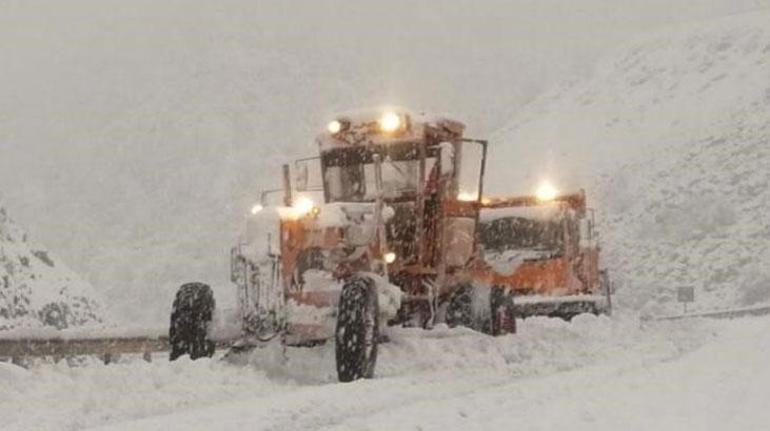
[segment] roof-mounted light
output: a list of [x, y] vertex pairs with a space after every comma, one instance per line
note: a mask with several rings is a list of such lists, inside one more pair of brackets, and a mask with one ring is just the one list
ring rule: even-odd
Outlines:
[[339, 133], [342, 129], [342, 123], [338, 120], [332, 120], [334, 121], [329, 122], [327, 126], [327, 131], [328, 129], [329, 133], [334, 134]]
[[399, 115], [394, 112], [385, 112], [378, 121], [379, 129], [383, 132], [389, 133], [394, 132], [400, 128], [402, 121]]
[[329, 122], [326, 127], [328, 132], [333, 135], [343, 132], [349, 129], [351, 124], [348, 119], [341, 118], [337, 118]]
[[551, 185], [548, 181], [543, 181], [540, 185], [536, 191], [535, 195], [538, 200], [542, 202], [548, 202], [554, 200], [557, 196], [558, 192], [556, 188]]

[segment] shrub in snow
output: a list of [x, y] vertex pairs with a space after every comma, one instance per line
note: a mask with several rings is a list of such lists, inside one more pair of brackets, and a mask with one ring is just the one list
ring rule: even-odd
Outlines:
[[0, 330], [4, 330], [21, 327], [47, 326], [59, 329], [101, 321], [101, 307], [92, 287], [45, 250], [30, 243], [27, 234], [9, 218], [5, 209], [0, 204]]

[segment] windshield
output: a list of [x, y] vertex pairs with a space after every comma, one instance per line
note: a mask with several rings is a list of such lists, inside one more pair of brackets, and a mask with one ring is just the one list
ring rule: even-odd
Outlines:
[[[330, 201], [370, 201], [376, 199], [375, 168], [373, 163], [345, 166], [334, 166], [327, 168], [325, 175]], [[419, 178], [419, 161], [396, 161], [386, 160], [381, 164], [382, 170], [382, 187], [384, 197], [392, 199], [409, 195], [417, 192], [420, 183]]]
[[[350, 202], [373, 201], [376, 197], [376, 183], [375, 166], [372, 159], [374, 154], [382, 154], [383, 158], [381, 163], [382, 175], [382, 190], [384, 199], [413, 199], [424, 182], [420, 176], [420, 160], [418, 144], [414, 143], [409, 143], [378, 148], [377, 153], [367, 148], [350, 148], [325, 152], [322, 157], [324, 167], [324, 179], [327, 196], [330, 202], [341, 201]], [[432, 155], [425, 158], [425, 175], [430, 172], [435, 163], [435, 157]]]
[[544, 220], [535, 220], [522, 217], [505, 217], [480, 224], [480, 236], [485, 249], [490, 251], [519, 250], [550, 251], [559, 251], [563, 248], [564, 240], [563, 220], [559, 218]]

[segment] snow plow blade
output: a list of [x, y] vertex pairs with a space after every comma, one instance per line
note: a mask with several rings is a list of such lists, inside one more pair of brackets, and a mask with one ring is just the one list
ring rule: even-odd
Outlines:
[[515, 302], [515, 309], [516, 317], [523, 319], [530, 317], [539, 316], [559, 318], [569, 321], [574, 317], [578, 315], [588, 313], [596, 315], [605, 314], [610, 314], [610, 306], [606, 297], [595, 295], [578, 295], [580, 296], [557, 297], [536, 297], [524, 296], [516, 297]]

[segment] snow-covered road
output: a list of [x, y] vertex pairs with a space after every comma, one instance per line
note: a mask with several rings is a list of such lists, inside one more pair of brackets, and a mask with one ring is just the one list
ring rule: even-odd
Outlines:
[[424, 401], [405, 407], [391, 408], [364, 418], [349, 418], [338, 424], [323, 429], [346, 430], [370, 429], [375, 430], [405, 429], [426, 430], [476, 430], [509, 429], [513, 425], [518, 429], [533, 430], [770, 430], [770, 330], [770, 318], [727, 323], [718, 340], [675, 360], [659, 362], [650, 366], [629, 367], [622, 364], [596, 366], [547, 376], [543, 378], [516, 379], [457, 396]]
[[770, 318], [749, 318], [733, 321], [668, 322], [641, 327], [635, 319], [611, 319], [586, 316], [570, 324], [550, 319], [534, 319], [521, 325], [520, 335], [493, 339], [463, 330], [395, 330], [392, 342], [382, 347], [377, 379], [346, 384], [333, 383], [333, 349], [289, 350], [287, 363], [279, 349], [256, 352], [236, 366], [215, 360], [142, 363], [136, 360], [109, 366], [94, 364], [78, 367], [44, 365], [25, 371], [5, 366], [0, 369], [0, 415], [5, 429], [203, 430], [284, 429], [362, 430], [420, 429], [424, 430], [521, 429], [529, 430], [572, 429], [767, 429], [770, 414], [764, 408], [770, 393]]

